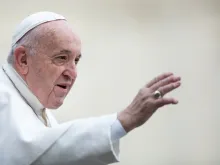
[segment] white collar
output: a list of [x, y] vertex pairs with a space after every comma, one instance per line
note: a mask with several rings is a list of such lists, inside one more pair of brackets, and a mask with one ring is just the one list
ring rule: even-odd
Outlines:
[[37, 116], [41, 116], [42, 114], [43, 109], [45, 109], [43, 105], [42, 105], [38, 99], [31, 91], [28, 87], [26, 83], [13, 67], [9, 64], [7, 63], [2, 66], [2, 67], [4, 71], [9, 78], [12, 82], [19, 92], [23, 97], [29, 106], [33, 109]]

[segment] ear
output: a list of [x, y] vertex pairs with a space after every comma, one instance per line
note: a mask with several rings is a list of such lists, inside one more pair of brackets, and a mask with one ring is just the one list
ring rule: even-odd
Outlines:
[[28, 57], [26, 48], [22, 46], [17, 47], [14, 51], [14, 63], [19, 72], [23, 75], [26, 75], [28, 72], [28, 60], [27, 62], [28, 58], [27, 60]]

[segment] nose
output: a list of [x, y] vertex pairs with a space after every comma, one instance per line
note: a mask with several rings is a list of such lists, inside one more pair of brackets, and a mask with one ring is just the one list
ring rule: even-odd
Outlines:
[[67, 79], [73, 80], [76, 79], [77, 75], [77, 71], [76, 66], [75, 64], [70, 64], [65, 70], [63, 73], [64, 77]]

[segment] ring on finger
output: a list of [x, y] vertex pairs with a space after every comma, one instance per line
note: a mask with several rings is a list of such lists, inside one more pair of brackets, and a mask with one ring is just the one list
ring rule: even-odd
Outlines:
[[158, 90], [156, 90], [153, 95], [155, 99], [158, 99], [162, 97], [162, 95], [160, 91]]

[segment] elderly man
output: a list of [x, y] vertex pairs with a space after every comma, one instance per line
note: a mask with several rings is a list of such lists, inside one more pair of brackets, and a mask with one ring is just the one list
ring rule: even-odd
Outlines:
[[97, 117], [76, 120], [61, 124], [58, 124], [52, 114], [46, 109], [55, 109], [61, 106], [65, 98], [76, 80], [77, 74], [76, 68], [81, 56], [81, 42], [79, 36], [71, 30], [70, 26], [64, 17], [58, 14], [51, 12], [38, 12], [27, 17], [18, 26], [12, 39], [12, 45], [8, 60], [2, 67], [0, 73], [0, 135], [0, 159], [1, 165], [88, 165], [105, 165], [119, 161], [119, 142], [122, 137], [132, 130], [144, 124], [158, 108], [170, 104], [177, 104], [178, 101], [172, 98], [162, 97], [167, 93], [179, 87], [180, 85], [180, 77], [175, 76], [171, 73], [165, 73], [158, 76], [142, 87], [133, 100], [125, 109], [118, 113]]

